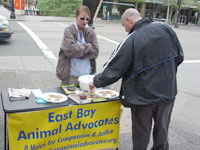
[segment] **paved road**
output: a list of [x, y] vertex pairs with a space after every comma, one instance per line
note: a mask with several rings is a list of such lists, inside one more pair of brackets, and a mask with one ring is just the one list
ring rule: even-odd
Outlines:
[[[66, 25], [69, 25], [73, 18], [53, 17], [17, 16], [17, 20], [10, 20], [10, 24], [15, 33], [10, 41], [0, 42], [0, 91], [7, 89], [8, 87], [19, 88], [25, 87], [26, 88], [38, 88], [60, 86], [60, 81], [55, 76], [55, 68], [57, 61], [58, 52], [64, 29]], [[200, 150], [200, 99], [199, 101], [200, 95], [200, 54], [199, 49], [200, 45], [199, 41], [200, 37], [200, 28], [191, 26], [181, 26], [175, 29], [176, 32], [179, 37], [184, 49], [185, 57], [185, 61], [178, 70], [178, 85], [179, 91], [173, 112], [169, 133], [170, 150]], [[106, 22], [98, 21], [94, 23], [100, 46], [100, 55], [97, 61], [97, 71], [100, 72], [103, 64], [108, 58], [119, 42], [125, 37], [127, 33], [125, 33], [119, 22]], [[119, 146], [120, 150], [131, 150], [132, 143], [131, 142], [131, 132], [130, 113], [129, 109], [124, 109], [122, 116], [120, 130], [120, 142]], [[0, 108], [0, 132], [3, 133], [3, 111]], [[9, 18], [9, 12], [0, 5], [0, 14], [3, 14]], [[0, 134], [0, 149], [3, 149], [3, 134]], [[119, 91], [119, 82], [111, 87]], [[29, 31], [23, 27], [26, 27], [34, 33], [31, 35]], [[33, 39], [35, 34], [39, 39]]]

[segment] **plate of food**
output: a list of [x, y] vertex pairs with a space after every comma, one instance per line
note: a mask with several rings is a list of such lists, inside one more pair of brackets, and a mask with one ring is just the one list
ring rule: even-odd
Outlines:
[[68, 100], [68, 97], [65, 95], [58, 93], [54, 93], [48, 92], [50, 93], [44, 93], [41, 97], [45, 100], [49, 102], [56, 103], [60, 103], [65, 101]]
[[98, 89], [100, 90], [96, 90], [95, 93], [97, 96], [105, 98], [115, 98], [119, 96], [119, 93], [116, 91], [108, 89]]

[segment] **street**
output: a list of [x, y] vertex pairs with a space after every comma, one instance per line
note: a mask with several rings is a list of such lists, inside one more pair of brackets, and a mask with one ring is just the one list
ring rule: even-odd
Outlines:
[[[30, 16], [20, 16], [15, 20], [9, 20], [11, 29], [14, 30], [14, 34], [9, 41], [0, 41], [0, 91], [5, 90], [9, 87], [16, 88], [39, 88], [60, 86], [60, 82], [55, 75], [55, 68], [57, 63], [59, 50], [63, 36], [64, 28], [72, 22], [74, 18], [54, 17]], [[169, 138], [170, 150], [200, 150], [200, 79], [200, 41], [200, 27], [186, 26], [180, 26], [179, 28], [175, 28], [172, 26], [178, 36], [183, 47], [185, 57], [185, 61], [178, 69], [178, 93], [172, 115], [169, 131]], [[99, 21], [97, 20], [94, 24], [100, 47], [100, 52], [97, 61], [97, 73], [101, 72], [104, 64], [118, 44], [127, 34], [122, 26], [120, 22], [111, 22]], [[119, 150], [132, 150], [131, 133], [131, 118], [129, 108], [124, 108], [122, 115], [120, 127], [120, 135]], [[4, 121], [2, 105], [0, 107], [0, 149], [3, 149], [3, 144], [4, 140], [3, 133], [3, 119]], [[120, 88], [120, 81], [110, 87], [118, 91]], [[0, 14], [4, 13], [8, 17], [9, 15], [0, 4]], [[152, 140], [151, 138], [149, 149], [151, 148]]]

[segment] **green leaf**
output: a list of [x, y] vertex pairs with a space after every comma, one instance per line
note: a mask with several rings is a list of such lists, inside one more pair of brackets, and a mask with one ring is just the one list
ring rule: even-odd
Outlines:
[[82, 0], [41, 0], [38, 2], [37, 9], [39, 9], [39, 11], [41, 11], [43, 15], [60, 16], [67, 16], [71, 17], [76, 15], [75, 14], [76, 8], [82, 4]]

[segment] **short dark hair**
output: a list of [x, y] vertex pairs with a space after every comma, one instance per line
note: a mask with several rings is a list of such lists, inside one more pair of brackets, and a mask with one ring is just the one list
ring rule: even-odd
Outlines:
[[84, 12], [88, 14], [89, 16], [90, 17], [91, 17], [91, 13], [89, 8], [87, 6], [83, 5], [81, 6], [79, 6], [76, 11], [76, 16], [79, 16], [81, 12]]

